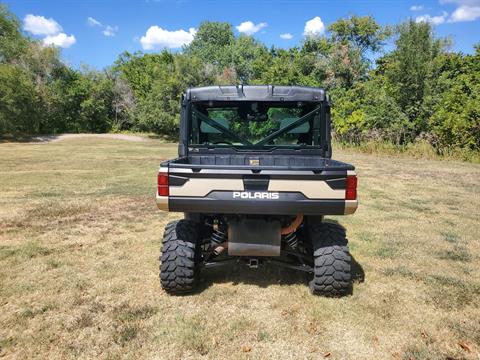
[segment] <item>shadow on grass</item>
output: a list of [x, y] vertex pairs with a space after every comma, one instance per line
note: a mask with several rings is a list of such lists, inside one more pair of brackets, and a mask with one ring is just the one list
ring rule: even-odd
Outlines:
[[[202, 292], [211, 286], [218, 283], [233, 283], [233, 285], [243, 284], [254, 285], [265, 288], [273, 284], [283, 285], [287, 286], [291, 285], [300, 284], [307, 286], [312, 277], [312, 275], [305, 272], [278, 266], [268, 263], [268, 260], [262, 262], [257, 269], [252, 269], [247, 266], [246, 260], [239, 258], [238, 260], [229, 262], [224, 265], [215, 268], [205, 269], [202, 271], [200, 283], [196, 293]], [[353, 283], [363, 283], [365, 280], [365, 273], [360, 263], [351, 255], [351, 271]], [[338, 222], [331, 220], [327, 221], [341, 226]], [[353, 291], [353, 287], [351, 287], [350, 295]]]
[[174, 135], [168, 135], [152, 134], [148, 134], [145, 136], [149, 139], [156, 140], [161, 140], [167, 143], [177, 143], [178, 141], [178, 137]]
[[18, 135], [4, 135], [0, 136], [0, 144], [5, 143], [45, 143], [54, 140], [58, 138], [58, 136], [54, 135], [24, 135], [20, 134]]
[[351, 256], [351, 265], [352, 279], [353, 283], [363, 283], [365, 280], [365, 273], [361, 264], [357, 262], [355, 258], [350, 254]]
[[[202, 292], [215, 284], [228, 283], [235, 285], [241, 284], [254, 285], [258, 286], [262, 288], [266, 288], [273, 284], [285, 286], [300, 284], [307, 286], [313, 275], [303, 272], [277, 266], [267, 263], [260, 265], [258, 269], [250, 269], [243, 260], [236, 262], [232, 262], [220, 267], [202, 270], [200, 283], [196, 293]], [[353, 283], [363, 283], [365, 280], [365, 273], [361, 264], [357, 262], [355, 258], [351, 255], [351, 265], [352, 279]]]

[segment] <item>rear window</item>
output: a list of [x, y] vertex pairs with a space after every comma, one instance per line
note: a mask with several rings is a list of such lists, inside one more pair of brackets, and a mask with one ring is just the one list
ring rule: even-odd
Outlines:
[[312, 145], [312, 128], [317, 108], [299, 102], [297, 106], [282, 107], [275, 104], [268, 106], [262, 103], [251, 102], [235, 106], [216, 106], [202, 105], [195, 107], [192, 111], [192, 123], [190, 137], [190, 144], [199, 145], [268, 146], [289, 146]]

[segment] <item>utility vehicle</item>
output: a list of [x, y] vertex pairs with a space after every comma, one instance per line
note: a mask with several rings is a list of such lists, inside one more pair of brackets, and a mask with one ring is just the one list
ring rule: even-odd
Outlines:
[[332, 159], [330, 109], [330, 98], [323, 89], [293, 86], [214, 86], [188, 89], [181, 99], [180, 139], [178, 147], [178, 158], [162, 162], [158, 174], [157, 205], [160, 210], [184, 213], [184, 219], [171, 222], [165, 228], [160, 264], [160, 279], [163, 289], [170, 294], [182, 294], [194, 291], [202, 268], [218, 267], [233, 261], [244, 262], [251, 268], [256, 268], [265, 263], [271, 263], [311, 273], [309, 286], [313, 294], [329, 296], [340, 296], [348, 293], [351, 285], [351, 261], [344, 227], [332, 222], [324, 222], [324, 215], [344, 215], [354, 213], [357, 208], [357, 180], [354, 166]]

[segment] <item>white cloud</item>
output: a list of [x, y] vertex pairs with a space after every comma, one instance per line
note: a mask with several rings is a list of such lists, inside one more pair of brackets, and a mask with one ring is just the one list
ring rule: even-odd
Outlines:
[[473, 21], [480, 17], [480, 0], [440, 0], [440, 4], [454, 4], [458, 6], [452, 13], [448, 20], [448, 22], [452, 23], [456, 22]]
[[150, 27], [147, 31], [145, 35], [140, 38], [140, 41], [144, 50], [152, 50], [152, 49], [165, 47], [172, 48], [179, 48], [184, 45], [188, 45], [193, 39], [196, 33], [196, 29], [190, 28], [188, 32], [182, 29], [173, 31], [169, 31], [161, 28], [155, 25]]
[[62, 27], [52, 18], [46, 19], [45, 17], [29, 14], [25, 16], [23, 26], [25, 31], [27, 31], [35, 35], [53, 35], [57, 34], [62, 31]]
[[427, 14], [416, 17], [415, 21], [418, 23], [421, 22], [428, 22], [434, 25], [439, 25], [443, 23], [447, 20], [448, 14], [447, 12], [443, 12], [442, 15], [434, 16]]
[[102, 34], [108, 37], [112, 37], [116, 35], [116, 32], [118, 32], [118, 26], [105, 25], [96, 19], [92, 17], [88, 17], [87, 20], [88, 25], [94, 27], [99, 27], [103, 29]]
[[100, 22], [94, 18], [92, 17], [88, 17], [87, 20], [88, 25], [93, 27], [94, 26], [102, 26], [101, 22]]
[[325, 26], [320, 17], [318, 16], [317, 16], [312, 19], [308, 21], [305, 23], [304, 32], [304, 36], [315, 36], [322, 35], [325, 31]]
[[68, 35], [62, 32], [62, 28], [54, 19], [50, 18], [48, 19], [43, 16], [29, 14], [24, 17], [23, 26], [24, 30], [31, 33], [35, 35], [41, 35], [45, 37], [42, 40], [43, 44], [47, 46], [51, 45], [56, 46], [63, 48], [67, 48], [75, 44], [76, 40], [75, 35]]
[[280, 34], [280, 38], [287, 40], [289, 40], [293, 38], [293, 35], [289, 33], [282, 33], [284, 34]]
[[241, 33], [247, 34], [248, 35], [252, 35], [255, 33], [268, 26], [268, 24], [264, 22], [256, 24], [255, 24], [251, 21], [246, 21], [239, 24], [241, 25], [236, 26], [236, 29]]
[[74, 44], [75, 44], [76, 40], [75, 36], [73, 35], [69, 35], [69, 36], [64, 33], [57, 33], [59, 34], [46, 36], [43, 40], [44, 45], [52, 45], [57, 46], [63, 48], [68, 48]]
[[424, 7], [421, 5], [412, 5], [410, 8], [411, 11], [419, 11], [423, 10]]
[[456, 22], [473, 21], [480, 17], [480, 6], [476, 6], [462, 5], [457, 8], [451, 15], [449, 22]]
[[116, 32], [118, 31], [118, 27], [116, 26], [111, 26], [107, 25], [102, 32], [104, 36], [111, 37], [115, 36]]

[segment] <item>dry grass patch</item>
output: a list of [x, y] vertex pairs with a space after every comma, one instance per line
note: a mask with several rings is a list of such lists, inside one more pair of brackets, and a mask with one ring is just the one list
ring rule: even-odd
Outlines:
[[480, 348], [480, 275], [478, 268], [480, 249], [478, 234], [480, 195], [480, 166], [475, 164], [338, 152], [334, 157], [354, 164], [358, 167], [361, 205], [357, 214], [349, 217], [331, 217], [346, 227], [354, 262], [355, 281], [352, 295], [341, 299], [329, 299], [310, 296], [304, 274], [269, 266], [254, 271], [238, 265], [204, 271], [198, 293], [183, 297], [170, 297], [161, 291], [158, 279], [158, 257], [163, 226], [181, 215], [160, 213], [154, 205], [155, 176], [160, 160], [175, 157], [176, 147], [155, 140], [133, 143], [106, 139], [84, 138], [46, 144], [1, 143], [0, 151], [0, 355], [10, 358], [232, 358], [373, 359], [478, 359]]

